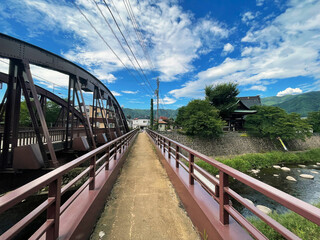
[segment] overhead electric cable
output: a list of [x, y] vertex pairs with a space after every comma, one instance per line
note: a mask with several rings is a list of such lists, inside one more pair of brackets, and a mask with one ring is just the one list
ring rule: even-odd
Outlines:
[[[151, 84], [149, 80], [145, 74], [135, 55], [130, 46], [126, 38], [120, 28], [111, 10], [105, 0], [103, 0], [103, 1], [105, 5], [108, 9], [118, 29], [127, 45], [133, 56], [141, 71], [143, 75], [147, 81], [152, 91], [153, 93], [154, 91], [154, 89], [153, 89]], [[96, 0], [92, 0], [94, 1]]]
[[[146, 83], [139, 71], [136, 67], [132, 60], [131, 59], [127, 52], [123, 46], [121, 42], [115, 33], [112, 27], [106, 18], [101, 9], [95, 0], [92, 0], [96, 6], [104, 20], [107, 24], [113, 35], [114, 35], [122, 49], [125, 53], [135, 70], [137, 71], [142, 79], [142, 81]], [[132, 51], [131, 51], [143, 74], [147, 80], [148, 82], [148, 80], [144, 74], [144, 73], [141, 68], [135, 56]], [[153, 90], [151, 86], [149, 82], [149, 86], [151, 90], [152, 92]], [[132, 49], [129, 46], [130, 50]], [[108, 7], [107, 4], [106, 6]]]
[[[134, 42], [131, 37], [128, 29], [124, 23], [120, 14], [116, 6], [113, 1], [114, 0], [110, 0], [122, 24], [123, 28], [124, 28], [129, 39], [133, 47], [138, 54], [138, 51], [134, 43]], [[143, 54], [144, 57], [148, 64], [151, 70], [152, 68], [153, 70], [153, 66], [150, 63], [150, 62], [147, 58], [145, 54]]]
[[136, 80], [138, 84], [140, 84], [138, 80], [130, 70], [123, 62], [121, 59], [115, 52], [111, 47], [100, 33], [94, 26], [91, 22], [79, 7], [78, 5], [73, 2], [73, 3], [81, 14], [98, 35], [107, 46], [117, 58], [125, 68], [131, 76], [133, 76], [135, 80]]
[[141, 36], [138, 32], [138, 27], [134, 22], [133, 17], [134, 19], [134, 14], [132, 17], [132, 14], [129, 8], [129, 4], [124, 0], [123, 1], [123, 2], [125, 6], [127, 12], [130, 20], [134, 29], [136, 35], [138, 40], [139, 44], [141, 47], [146, 57], [151, 63], [151, 65], [153, 65], [149, 55], [147, 51], [144, 46], [143, 40]]

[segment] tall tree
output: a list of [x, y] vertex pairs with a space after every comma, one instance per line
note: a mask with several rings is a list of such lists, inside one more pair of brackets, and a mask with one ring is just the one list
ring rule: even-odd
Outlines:
[[307, 118], [308, 123], [312, 126], [314, 132], [318, 132], [319, 134], [320, 130], [320, 111], [316, 111], [318, 112], [309, 112]]
[[210, 104], [216, 108], [220, 111], [219, 113], [222, 118], [228, 117], [232, 112], [236, 109], [238, 100], [237, 95], [239, 94], [239, 90], [237, 88], [238, 85], [235, 83], [222, 83], [224, 84], [219, 84], [215, 86], [212, 85], [206, 86], [205, 90], [206, 98], [210, 103]]
[[210, 105], [209, 101], [203, 100], [193, 100], [188, 103], [188, 105], [184, 107], [179, 109], [178, 115], [177, 117], [178, 123], [182, 126], [185, 131], [187, 135], [191, 135], [196, 136], [207, 138], [217, 137], [222, 134], [222, 130], [223, 122], [219, 116], [217, 109]]
[[246, 117], [245, 127], [250, 135], [261, 137], [266, 137], [272, 139], [279, 137], [285, 140], [302, 139], [311, 136], [311, 125], [308, 124], [306, 120], [301, 119], [300, 115], [296, 113], [292, 113], [288, 114], [282, 109], [278, 107], [270, 106], [255, 106], [251, 108], [257, 110], [257, 113]]
[[150, 124], [152, 130], [153, 128], [154, 119], [153, 104], [153, 100], [151, 97], [150, 115]]

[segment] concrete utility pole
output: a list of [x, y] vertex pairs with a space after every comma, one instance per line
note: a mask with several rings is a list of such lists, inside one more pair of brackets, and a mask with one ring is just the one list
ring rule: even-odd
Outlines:
[[157, 78], [157, 88], [155, 92], [155, 93], [157, 97], [157, 107], [156, 118], [157, 124], [158, 126], [159, 116], [159, 78]]

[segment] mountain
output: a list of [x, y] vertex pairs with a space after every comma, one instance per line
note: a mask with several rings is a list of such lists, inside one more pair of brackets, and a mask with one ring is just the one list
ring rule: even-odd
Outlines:
[[262, 105], [272, 106], [276, 106], [281, 108], [285, 110], [289, 113], [294, 112], [301, 114], [301, 116], [305, 117], [310, 112], [319, 111], [320, 109], [320, 91], [315, 91], [313, 92], [309, 92], [297, 95], [288, 95], [281, 97], [275, 97], [277, 96], [272, 97], [262, 98], [261, 101], [262, 101]]
[[[145, 118], [149, 119], [150, 117], [150, 109], [137, 109], [123, 108], [123, 111], [126, 117], [130, 115], [131, 119], [138, 118]], [[166, 109], [159, 109], [159, 117], [162, 116], [175, 119], [177, 115], [178, 110]], [[154, 118], [156, 118], [156, 110], [154, 110]]]

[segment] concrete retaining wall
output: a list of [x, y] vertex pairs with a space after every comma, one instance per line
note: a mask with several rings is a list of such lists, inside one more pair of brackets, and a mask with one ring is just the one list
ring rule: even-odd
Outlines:
[[[260, 138], [244, 136], [243, 134], [235, 132], [228, 132], [223, 135], [220, 139], [216, 139], [206, 140], [194, 137], [190, 137], [176, 132], [163, 132], [159, 133], [185, 145], [202, 153], [209, 156], [218, 156], [237, 155], [249, 153], [260, 153], [278, 150], [281, 151], [284, 150], [278, 140], [262, 139]], [[305, 141], [297, 140], [286, 142], [287, 148], [291, 151], [301, 151], [314, 148], [320, 148], [320, 136], [312, 136]]]

